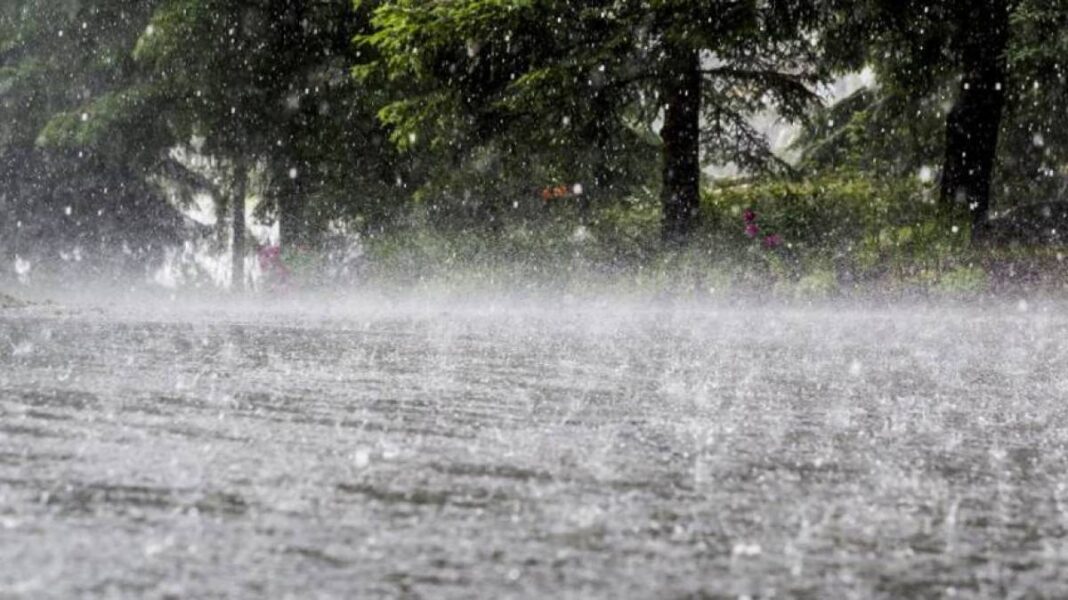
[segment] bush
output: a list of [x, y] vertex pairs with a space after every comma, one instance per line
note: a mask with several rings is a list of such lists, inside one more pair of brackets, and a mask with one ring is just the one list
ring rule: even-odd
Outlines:
[[817, 298], [852, 292], [977, 293], [999, 288], [1017, 272], [1033, 279], [1036, 249], [1016, 249], [1010, 257], [1004, 249], [972, 247], [966, 216], [945, 214], [935, 201], [937, 190], [914, 179], [878, 179], [843, 175], [800, 181], [768, 180], [735, 181], [712, 185], [702, 196], [702, 223], [686, 249], [663, 248], [660, 242], [660, 209], [654, 190], [582, 213], [577, 204], [560, 204], [507, 213], [490, 225], [460, 229], [428, 219], [414, 221], [408, 229], [370, 238], [367, 248], [368, 276], [395, 281], [426, 281], [520, 287], [547, 286], [578, 292], [593, 288], [634, 289], [641, 291], [716, 294], [744, 291], [799, 298]]
[[836, 176], [798, 182], [778, 181], [734, 182], [715, 186], [704, 194], [702, 206], [708, 233], [726, 253], [743, 260], [752, 255], [754, 247], [768, 246], [769, 236], [774, 236], [780, 250], [764, 253], [763, 259], [786, 263], [789, 276], [796, 278], [829, 269], [840, 279], [860, 282], [890, 275], [906, 277], [915, 272], [932, 270], [939, 272], [969, 247], [969, 230], [954, 217], [945, 215], [935, 203], [935, 190], [913, 179], [885, 180], [845, 176]]
[[974, 266], [961, 266], [944, 273], [940, 279], [937, 287], [940, 291], [954, 295], [962, 294], [967, 295], [977, 294], [987, 291], [989, 287], [989, 279], [986, 272], [982, 269]]

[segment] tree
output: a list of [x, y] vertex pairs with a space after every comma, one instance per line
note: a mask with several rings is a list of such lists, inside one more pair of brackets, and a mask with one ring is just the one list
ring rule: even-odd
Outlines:
[[[153, 4], [142, 30], [125, 49], [138, 74], [110, 94], [91, 98], [77, 109], [100, 117], [83, 123], [72, 110], [55, 132], [73, 146], [104, 145], [135, 121], [158, 126], [164, 155], [173, 147], [196, 148], [197, 153], [216, 158], [228, 181], [214, 188], [231, 196], [216, 195], [219, 218], [228, 212], [232, 231], [233, 285], [243, 285], [245, 191], [251, 189], [250, 177], [260, 177], [270, 204], [263, 213], [279, 218], [282, 241], [288, 245], [308, 242], [336, 215], [353, 216], [381, 210], [377, 202], [352, 202], [367, 197], [389, 199], [398, 172], [404, 172], [408, 165], [391, 147], [368, 105], [368, 92], [357, 88], [347, 71], [354, 60], [351, 38], [367, 19], [346, 0], [309, 3], [286, 0], [159, 0]], [[143, 106], [156, 112], [143, 115]]]
[[230, 165], [232, 195], [228, 199], [232, 229], [232, 288], [239, 289], [244, 286], [245, 230], [245, 208], [250, 166], [266, 156], [274, 141], [274, 114], [281, 111], [284, 98], [291, 93], [294, 82], [274, 75], [285, 66], [292, 55], [270, 56], [267, 51], [274, 48], [278, 39], [287, 40], [299, 24], [296, 4], [285, 2], [226, 2], [219, 0], [171, 0], [162, 4], [153, 14], [150, 28], [138, 42], [134, 55], [151, 74], [147, 82], [171, 109], [174, 143], [183, 143], [198, 135], [203, 141], [202, 152], [225, 157]]
[[115, 263], [123, 269], [139, 267], [160, 257], [163, 245], [175, 243], [183, 228], [182, 218], [168, 204], [151, 176], [160, 162], [154, 119], [141, 119], [150, 113], [148, 106], [130, 97], [127, 112], [135, 122], [109, 143], [91, 147], [72, 147], [52, 142], [62, 122], [75, 122], [87, 130], [100, 127], [99, 114], [81, 109], [87, 102], [108, 97], [110, 102], [118, 100], [110, 95], [135, 79], [136, 71], [127, 49], [140, 36], [156, 3], [149, 0], [128, 1], [98, 0], [73, 3], [54, 0], [17, 0], [0, 6], [0, 182], [0, 246], [6, 256], [2, 266], [12, 265], [15, 255], [55, 265], [64, 263], [67, 256], [82, 271]]
[[[879, 86], [841, 106], [834, 117], [813, 120], [832, 122], [836, 125], [808, 133], [808, 157], [818, 164], [827, 162], [820, 155], [829, 139], [849, 139], [852, 154], [867, 166], [897, 164], [907, 168], [941, 162], [940, 194], [945, 207], [970, 211], [974, 236], [982, 238], [999, 181], [1006, 201], [1051, 193], [1045, 184], [1068, 158], [1062, 109], [1066, 96], [1063, 56], [1068, 46], [1068, 5], [1062, 0], [978, 0], [974, 2], [895, 2], [871, 0], [861, 3], [831, 2], [824, 37], [826, 57], [840, 71], [856, 70], [868, 64], [876, 71]], [[911, 140], [911, 148], [902, 147], [903, 139]]]
[[956, 103], [946, 116], [946, 151], [941, 180], [941, 198], [943, 203], [967, 206], [973, 215], [973, 235], [983, 235], [990, 207], [991, 184], [1005, 104], [1006, 88], [1006, 56], [1009, 38], [1009, 13], [1011, 8], [1009, 0], [975, 0], [965, 3], [953, 3], [952, 19], [961, 26], [951, 38], [951, 48], [957, 52], [961, 77]]
[[1024, 199], [1064, 197], [1068, 172], [1068, 77], [1068, 61], [1068, 3], [1064, 0], [1028, 0], [1018, 2], [1010, 16], [1010, 43], [1007, 53], [1008, 91], [998, 165], [1000, 171], [998, 179], [1003, 197]]
[[[703, 162], [734, 163], [749, 170], [783, 167], [745, 117], [774, 107], [784, 118], [800, 118], [816, 99], [808, 86], [820, 78], [809, 59], [811, 46], [804, 34], [816, 13], [807, 2], [768, 3], [734, 0], [703, 3], [665, 0], [652, 3], [620, 0], [583, 1], [462, 0], [444, 3], [396, 0], [379, 4], [374, 11], [375, 31], [357, 39], [373, 58], [358, 71], [364, 77], [385, 71], [397, 94], [379, 113], [403, 147], [425, 139], [430, 146], [466, 156], [494, 143], [524, 154], [525, 163], [551, 161], [561, 147], [582, 147], [594, 140], [620, 140], [597, 169], [610, 174], [645, 131], [660, 124], [662, 236], [670, 244], [685, 242], [698, 220], [700, 168]], [[559, 172], [590, 171], [591, 164], [560, 165]]]

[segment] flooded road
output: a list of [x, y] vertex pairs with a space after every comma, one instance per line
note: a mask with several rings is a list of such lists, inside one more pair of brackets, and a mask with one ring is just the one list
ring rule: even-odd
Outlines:
[[558, 306], [353, 304], [342, 310], [282, 310], [253, 314], [207, 309], [66, 309], [42, 307], [0, 310], [0, 598], [403, 598], [1068, 597], [1068, 312], [1011, 304], [981, 308], [721, 308], [580, 303]]

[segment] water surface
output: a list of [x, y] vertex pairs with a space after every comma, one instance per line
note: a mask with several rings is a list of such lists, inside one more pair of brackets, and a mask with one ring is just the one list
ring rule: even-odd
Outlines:
[[1056, 306], [916, 307], [735, 308], [602, 302], [518, 303], [383, 302], [256, 311], [174, 306], [63, 309], [55, 306], [0, 311], [0, 597], [304, 598], [448, 597], [604, 598], [1068, 596], [1068, 457], [1068, 315]]

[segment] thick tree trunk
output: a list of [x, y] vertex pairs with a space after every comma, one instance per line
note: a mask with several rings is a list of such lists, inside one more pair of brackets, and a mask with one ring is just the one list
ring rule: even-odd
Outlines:
[[669, 51], [668, 64], [663, 83], [663, 91], [666, 109], [663, 126], [660, 133], [663, 145], [662, 186], [661, 199], [663, 216], [662, 227], [662, 239], [667, 244], [680, 245], [687, 241], [698, 220], [700, 168], [699, 149], [699, 116], [701, 104], [701, 79], [699, 54], [697, 50], [676, 48]]
[[962, 78], [958, 99], [948, 115], [946, 123], [946, 151], [941, 183], [941, 200], [945, 207], [966, 207], [971, 213], [973, 239], [983, 239], [991, 202], [991, 183], [995, 166], [999, 134], [1005, 103], [1006, 51], [1009, 39], [1009, 10], [1006, 0], [976, 0], [962, 5], [961, 22], [969, 24], [962, 29], [962, 37], [958, 42], [962, 65]]
[[244, 290], [245, 276], [244, 269], [245, 247], [245, 205], [248, 170], [243, 160], [239, 159], [235, 164], [234, 173], [234, 186], [231, 200], [232, 220], [232, 267], [231, 290], [236, 291]]

